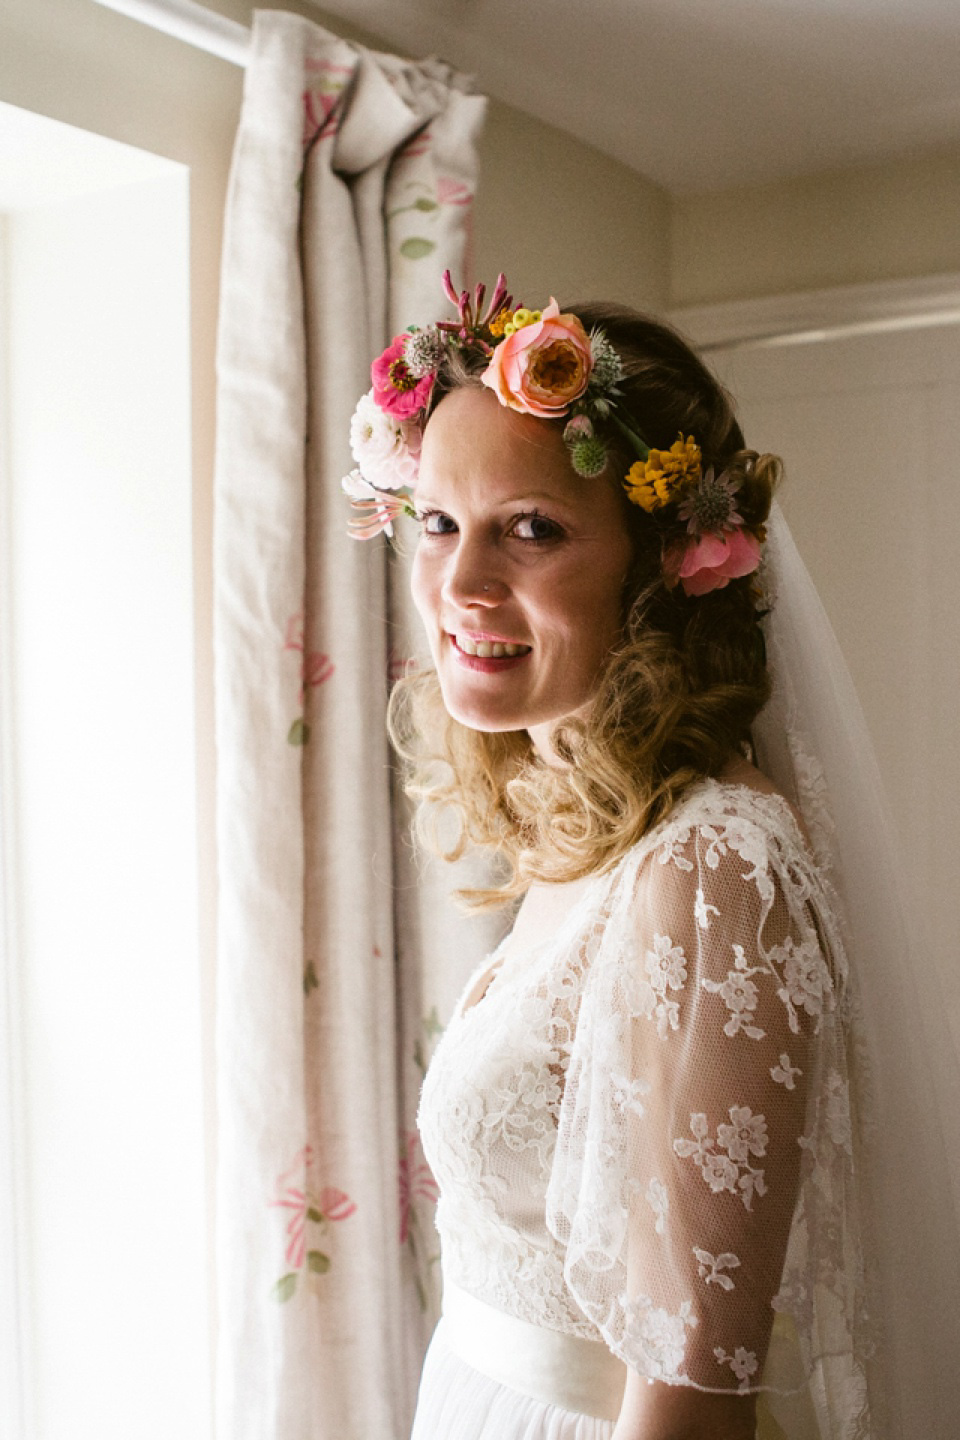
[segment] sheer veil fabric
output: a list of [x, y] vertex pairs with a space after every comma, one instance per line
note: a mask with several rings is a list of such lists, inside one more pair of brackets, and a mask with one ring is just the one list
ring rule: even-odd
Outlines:
[[[866, 1296], [874, 1353], [865, 1361], [874, 1440], [946, 1440], [956, 1432], [960, 1408], [960, 1129], [960, 1065], [942, 1005], [935, 960], [925, 939], [923, 918], [907, 894], [896, 839], [866, 722], [842, 652], [777, 501], [768, 522], [764, 580], [774, 608], [763, 623], [774, 693], [752, 730], [758, 765], [803, 813], [820, 863], [834, 888], [849, 962], [853, 997], [848, 1066], [856, 1132], [857, 1204], [867, 1255]], [[822, 1394], [814, 1397], [824, 1432], [830, 1434], [830, 1375], [824, 1373]]]

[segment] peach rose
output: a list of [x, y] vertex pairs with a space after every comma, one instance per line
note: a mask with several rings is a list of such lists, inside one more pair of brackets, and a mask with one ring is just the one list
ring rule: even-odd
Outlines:
[[523, 326], [498, 344], [481, 381], [495, 393], [502, 404], [516, 411], [544, 418], [561, 417], [585, 391], [593, 365], [590, 341], [579, 320], [573, 314], [560, 314], [557, 302], [551, 297], [550, 305], [543, 311], [541, 319]]

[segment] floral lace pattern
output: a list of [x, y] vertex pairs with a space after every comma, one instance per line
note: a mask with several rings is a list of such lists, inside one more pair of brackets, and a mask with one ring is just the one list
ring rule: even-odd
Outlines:
[[632, 1350], [645, 1358], [648, 1368], [664, 1379], [678, 1379], [685, 1354], [686, 1330], [699, 1324], [690, 1301], [684, 1301], [675, 1315], [655, 1305], [649, 1295], [640, 1295], [627, 1302], [625, 1336]]
[[708, 1132], [707, 1116], [701, 1112], [690, 1116], [690, 1127], [695, 1140], [674, 1139], [674, 1150], [681, 1157], [693, 1159], [713, 1193], [726, 1190], [740, 1195], [745, 1207], [750, 1210], [754, 1194], [766, 1194], [764, 1171], [750, 1164], [750, 1156], [763, 1157], [767, 1152], [767, 1125], [763, 1115], [753, 1115], [748, 1107], [733, 1106], [729, 1111], [731, 1123], [718, 1125], [716, 1143]]
[[688, 977], [682, 947], [673, 945], [669, 936], [656, 934], [653, 940], [653, 948], [647, 951], [645, 958], [646, 979], [639, 979], [634, 989], [632, 1013], [656, 1019], [657, 1033], [662, 1039], [670, 1029], [676, 1030], [679, 1025], [679, 1002], [669, 997], [671, 992], [681, 992]]
[[698, 1247], [693, 1247], [693, 1253], [698, 1262], [698, 1275], [708, 1284], [717, 1284], [724, 1290], [728, 1291], [735, 1288], [735, 1281], [724, 1271], [740, 1267], [740, 1260], [736, 1255], [728, 1252], [715, 1256]]
[[669, 1193], [662, 1181], [652, 1176], [644, 1196], [656, 1216], [654, 1227], [656, 1233], [662, 1235], [665, 1231], [666, 1220], [669, 1210]]
[[[815, 862], [782, 798], [710, 780], [693, 787], [672, 813], [605, 875], [595, 877], [556, 933], [524, 953], [502, 955], [482, 999], [454, 1013], [423, 1082], [419, 1119], [424, 1149], [442, 1193], [437, 1213], [445, 1276], [481, 1300], [538, 1326], [602, 1340], [641, 1375], [717, 1391], [792, 1390], [825, 1353], [848, 1356], [854, 1374], [861, 1301], [860, 1242], [849, 1217], [856, 1137], [851, 1123], [842, 1022], [846, 968], [840, 933]], [[787, 1362], [782, 1344], [766, 1353], [776, 1315], [789, 1315], [797, 1337]]]
[[740, 1393], [749, 1389], [751, 1377], [756, 1374], [759, 1367], [757, 1357], [753, 1352], [741, 1347], [737, 1347], [733, 1355], [727, 1355], [721, 1347], [716, 1347], [714, 1352], [718, 1363], [728, 1365], [733, 1373], [740, 1382], [737, 1388]]
[[752, 1039], [764, 1039], [766, 1031], [751, 1023], [751, 1018], [756, 1010], [759, 997], [759, 990], [752, 977], [763, 972], [763, 966], [749, 966], [742, 944], [734, 944], [735, 968], [728, 971], [726, 979], [721, 983], [705, 977], [702, 982], [703, 988], [711, 993], [720, 995], [731, 1013], [729, 1020], [723, 1026], [724, 1033], [731, 1037], [741, 1032]]

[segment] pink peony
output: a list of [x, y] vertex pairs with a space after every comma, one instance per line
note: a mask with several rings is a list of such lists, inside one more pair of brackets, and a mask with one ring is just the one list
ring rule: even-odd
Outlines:
[[402, 334], [395, 337], [392, 343], [371, 365], [371, 377], [373, 385], [373, 397], [380, 408], [399, 420], [409, 419], [418, 414], [428, 403], [433, 382], [433, 376], [429, 374], [419, 379], [409, 372], [404, 356], [407, 334]]
[[665, 559], [664, 569], [673, 585], [679, 579], [686, 595], [701, 595], [726, 586], [730, 580], [752, 573], [760, 564], [761, 546], [755, 535], [748, 531], [735, 529], [722, 535], [706, 534], [694, 544], [674, 543]]
[[484, 384], [493, 390], [502, 404], [516, 411], [544, 418], [561, 417], [586, 390], [593, 364], [590, 341], [579, 320], [573, 314], [560, 314], [556, 300], [552, 298], [540, 320], [524, 326], [507, 337], [496, 346], [489, 364], [481, 377]]

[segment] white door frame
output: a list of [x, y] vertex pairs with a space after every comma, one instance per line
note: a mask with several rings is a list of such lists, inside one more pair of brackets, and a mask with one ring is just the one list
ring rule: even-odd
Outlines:
[[960, 323], [960, 272], [938, 275], [869, 283], [724, 302], [706, 306], [678, 307], [668, 312], [668, 319], [704, 353], [747, 347], [753, 348], [817, 342], [871, 333]]

